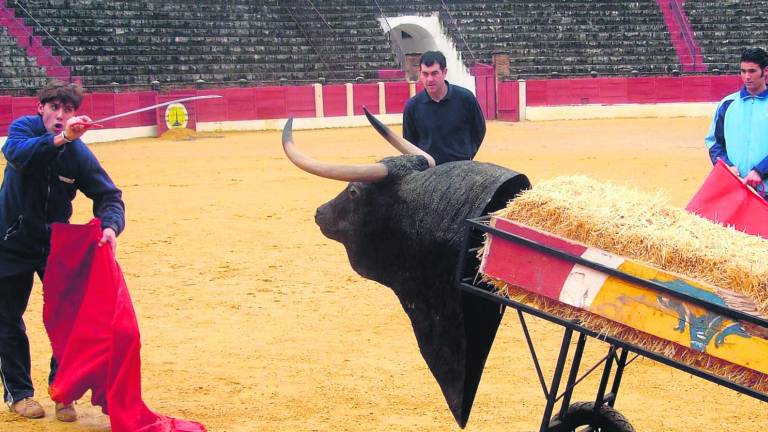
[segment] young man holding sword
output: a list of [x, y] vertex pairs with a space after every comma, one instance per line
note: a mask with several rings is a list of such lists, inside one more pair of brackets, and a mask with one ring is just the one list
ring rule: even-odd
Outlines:
[[[31, 366], [29, 343], [23, 319], [33, 284], [35, 272], [42, 280], [50, 245], [50, 225], [55, 222], [68, 222], [72, 214], [72, 202], [78, 189], [93, 201], [93, 214], [101, 220], [102, 234], [99, 245], [107, 245], [115, 250], [117, 237], [125, 226], [124, 204], [119, 190], [90, 150], [80, 138], [91, 126], [91, 118], [74, 115], [83, 98], [82, 89], [78, 85], [55, 82], [39, 91], [37, 114], [19, 118], [11, 124], [6, 142], [2, 148], [7, 163], [0, 192], [0, 368], [5, 400], [11, 411], [27, 418], [40, 418], [46, 416], [42, 406], [33, 399], [34, 393], [30, 372]], [[72, 404], [56, 404], [56, 418], [62, 421], [75, 421], [77, 416]], [[58, 362], [52, 357], [49, 384], [54, 381]]]

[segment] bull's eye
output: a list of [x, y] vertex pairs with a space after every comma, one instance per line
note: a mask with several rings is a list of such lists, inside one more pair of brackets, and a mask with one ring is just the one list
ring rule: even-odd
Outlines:
[[348, 189], [348, 194], [351, 199], [355, 199], [359, 195], [359, 191], [358, 188], [352, 185], [350, 185]]

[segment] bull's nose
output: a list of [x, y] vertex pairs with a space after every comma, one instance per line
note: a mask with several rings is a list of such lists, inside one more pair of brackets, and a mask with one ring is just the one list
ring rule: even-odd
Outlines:
[[322, 234], [328, 238], [339, 241], [341, 241], [343, 229], [341, 227], [342, 223], [334, 217], [335, 213], [327, 206], [320, 206], [315, 213], [315, 222], [318, 226]]
[[320, 209], [317, 209], [314, 217], [315, 221], [316, 224], [320, 225], [321, 214]]

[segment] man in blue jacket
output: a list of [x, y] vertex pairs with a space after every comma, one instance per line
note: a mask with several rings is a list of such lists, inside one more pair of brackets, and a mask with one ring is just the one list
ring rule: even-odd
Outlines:
[[420, 80], [424, 86], [424, 90], [407, 101], [403, 114], [403, 137], [432, 156], [437, 164], [461, 160], [472, 160], [477, 153], [486, 133], [486, 125], [482, 110], [476, 98], [469, 90], [454, 84], [450, 84], [446, 79], [447, 69], [445, 56], [439, 51], [427, 51], [420, 57]]
[[719, 103], [705, 141], [713, 164], [720, 158], [726, 163], [734, 174], [738, 175], [744, 183], [754, 188], [764, 196], [768, 194], [766, 190], [766, 180], [768, 176], [768, 90], [766, 86], [766, 72], [768, 72], [768, 54], [761, 48], [749, 48], [742, 53], [740, 61], [740, 73], [744, 86], [740, 91], [727, 96]]
[[[31, 366], [29, 343], [23, 319], [32, 288], [35, 272], [42, 279], [50, 246], [50, 227], [53, 222], [68, 222], [72, 212], [72, 202], [78, 189], [93, 201], [93, 214], [101, 220], [102, 234], [99, 245], [108, 245], [115, 251], [117, 235], [125, 228], [124, 204], [118, 189], [93, 154], [80, 138], [87, 131], [88, 116], [74, 116], [83, 98], [82, 90], [79, 86], [57, 82], [48, 85], [39, 92], [38, 114], [19, 118], [10, 125], [7, 139], [2, 150], [7, 161], [0, 193], [0, 375], [4, 389], [4, 398], [11, 411], [27, 418], [38, 418], [46, 416], [42, 406], [33, 399], [34, 393], [30, 372]], [[77, 418], [73, 405], [56, 404], [56, 418], [63, 421], [73, 421]], [[57, 364], [52, 357], [49, 384], [54, 380]]]

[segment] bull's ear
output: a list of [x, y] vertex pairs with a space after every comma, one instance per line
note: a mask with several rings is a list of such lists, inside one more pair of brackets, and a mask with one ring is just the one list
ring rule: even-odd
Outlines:
[[404, 155], [400, 156], [383, 158], [379, 163], [383, 164], [387, 169], [387, 179], [392, 180], [399, 179], [407, 175], [417, 171], [423, 171], [430, 168], [428, 162], [424, 157], [415, 155]]

